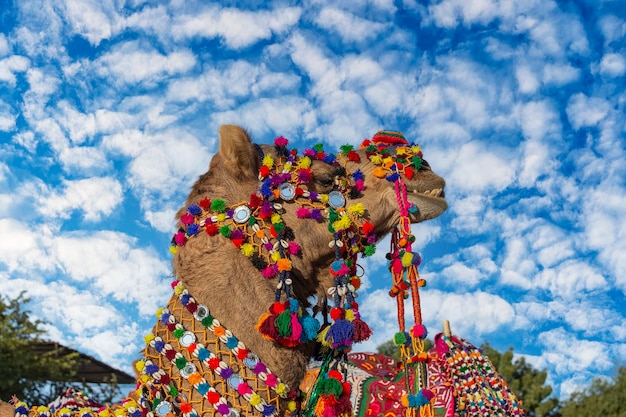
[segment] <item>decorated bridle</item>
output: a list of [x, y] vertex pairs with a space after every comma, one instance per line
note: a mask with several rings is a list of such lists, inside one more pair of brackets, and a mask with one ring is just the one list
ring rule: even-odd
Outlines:
[[[350, 145], [342, 146], [338, 156], [325, 153], [321, 144], [305, 150], [302, 155], [287, 148], [288, 140], [280, 137], [274, 140], [275, 155], [260, 154], [259, 189], [246, 201], [230, 204], [221, 199], [205, 198], [187, 207], [180, 219], [181, 227], [172, 239], [172, 254], [200, 233], [228, 238], [265, 278], [276, 280], [275, 300], [258, 320], [255, 327], [266, 339], [286, 347], [300, 346], [315, 339], [322, 345], [325, 357], [320, 375], [302, 411], [302, 398], [297, 391], [286, 386], [267, 366], [212, 315], [207, 306], [198, 303], [177, 279], [172, 285], [176, 295], [166, 308], [157, 312], [158, 322], [154, 334], [147, 335], [144, 359], [135, 364], [140, 375], [136, 391], [118, 406], [109, 406], [95, 412], [86, 408], [72, 413], [70, 409], [29, 411], [24, 402], [16, 405], [16, 416], [47, 417], [93, 416], [170, 417], [177, 414], [187, 417], [203, 416], [204, 399], [222, 416], [236, 417], [241, 414], [234, 400], [215, 389], [215, 380], [222, 380], [250, 406], [264, 416], [278, 416], [280, 401], [287, 401], [287, 410], [293, 414], [345, 417], [352, 415], [345, 363], [352, 345], [370, 338], [371, 329], [361, 318], [355, 298], [361, 281], [357, 270], [357, 256], [371, 256], [375, 250], [374, 225], [364, 218], [365, 210], [362, 203], [348, 204], [350, 200], [358, 199], [365, 188], [363, 173], [359, 170], [351, 173], [346, 172], [347, 161], [360, 162], [360, 156]], [[398, 132], [380, 131], [360, 145], [367, 157], [375, 165], [374, 175], [394, 183], [400, 215], [400, 224], [393, 232], [391, 250], [387, 256], [393, 279], [390, 295], [397, 299], [399, 331], [394, 338], [409, 372], [415, 368], [416, 384], [403, 401], [413, 414], [426, 415], [430, 393], [425, 387], [424, 342], [427, 332], [422, 322], [419, 301], [419, 287], [425, 284], [416, 271], [422, 258], [410, 248], [415, 238], [410, 232], [409, 214], [418, 208], [408, 202], [403, 177], [411, 179], [422, 163], [420, 146], [410, 144]], [[297, 204], [296, 217], [327, 223], [335, 258], [329, 268], [334, 280], [326, 295], [333, 302], [323, 327], [292, 295], [292, 257], [301, 253], [294, 234], [282, 218], [283, 204]], [[312, 179], [311, 165], [315, 159], [337, 167], [332, 190], [325, 195], [309, 191], [307, 185]], [[404, 320], [404, 303], [410, 290], [412, 298], [415, 323], [407, 332]], [[185, 390], [171, 378], [173, 368], [193, 389]], [[208, 345], [200, 343], [194, 334], [203, 331]], [[250, 383], [251, 378], [261, 380], [265, 387], [259, 393], [259, 385]], [[163, 327], [167, 329], [168, 340], [156, 335]], [[217, 355], [224, 350], [230, 364]]]

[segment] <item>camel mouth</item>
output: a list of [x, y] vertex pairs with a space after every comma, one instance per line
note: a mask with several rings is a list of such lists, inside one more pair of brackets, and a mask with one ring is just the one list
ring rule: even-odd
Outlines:
[[445, 198], [445, 192], [443, 187], [436, 187], [425, 190], [413, 189], [407, 189], [407, 199], [418, 207], [417, 213], [411, 215], [413, 222], [419, 222], [435, 218], [442, 214], [449, 207]]

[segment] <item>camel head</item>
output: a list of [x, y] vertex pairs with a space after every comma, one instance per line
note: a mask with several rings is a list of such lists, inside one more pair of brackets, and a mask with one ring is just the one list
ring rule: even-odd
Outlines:
[[[440, 216], [447, 208], [443, 191], [445, 183], [422, 158], [419, 146], [406, 143], [401, 135], [393, 132], [381, 132], [358, 146], [344, 146], [337, 155], [326, 153], [320, 145], [297, 153], [282, 136], [272, 145], [256, 145], [242, 128], [225, 124], [219, 131], [219, 148], [206, 172], [194, 184], [185, 204], [177, 213], [180, 229], [173, 239], [173, 271], [197, 300], [208, 306], [216, 317], [262, 356], [262, 351], [276, 373], [291, 383], [297, 383], [311, 354], [306, 342], [316, 337], [318, 329], [306, 311], [312, 296], [333, 298], [343, 312], [339, 315], [360, 321], [356, 303], [352, 295], [358, 286], [358, 279], [355, 275], [357, 256], [373, 254], [375, 242], [396, 228], [401, 221], [417, 223]], [[282, 327], [280, 318], [290, 311], [300, 322], [293, 321]], [[286, 353], [289, 348], [298, 353]]]

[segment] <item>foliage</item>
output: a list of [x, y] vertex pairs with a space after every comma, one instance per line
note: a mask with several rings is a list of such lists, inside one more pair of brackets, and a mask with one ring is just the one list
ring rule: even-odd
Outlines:
[[[0, 400], [6, 401], [14, 395], [30, 404], [47, 404], [68, 388], [72, 387], [82, 390], [86, 388], [83, 384], [70, 382], [77, 380], [76, 375], [80, 359], [78, 353], [63, 354], [59, 351], [53, 351], [39, 356], [34, 350], [36, 343], [41, 342], [41, 336], [46, 332], [40, 327], [45, 323], [40, 320], [32, 319], [29, 312], [22, 309], [29, 300], [22, 292], [16, 299], [10, 299], [0, 295]], [[97, 390], [97, 396], [90, 395], [95, 401], [101, 402], [115, 396], [119, 390], [115, 378], [110, 383]]]
[[507, 383], [509, 387], [515, 395], [523, 401], [523, 406], [528, 417], [542, 417], [555, 416], [558, 408], [559, 403], [558, 399], [554, 397], [549, 397], [552, 393], [552, 387], [548, 385], [544, 385], [547, 377], [547, 371], [543, 370], [540, 371], [535, 369], [530, 365], [526, 363], [525, 358], [521, 357], [513, 360], [513, 347], [502, 353], [494, 349], [487, 343], [484, 343], [481, 347], [482, 352], [489, 358], [498, 372]]
[[616, 376], [611, 380], [600, 378], [595, 379], [588, 390], [574, 393], [571, 398], [563, 403], [560, 412], [561, 417], [589, 417], [593, 416], [614, 417], [626, 417], [626, 365], [619, 368]]

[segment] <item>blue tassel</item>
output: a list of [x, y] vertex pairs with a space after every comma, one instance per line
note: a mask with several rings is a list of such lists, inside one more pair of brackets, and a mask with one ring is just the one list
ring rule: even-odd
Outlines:
[[352, 338], [354, 330], [352, 323], [344, 319], [340, 319], [331, 325], [326, 336], [326, 340], [332, 340], [332, 347], [335, 348], [343, 347], [347, 347], [351, 346], [352, 342]]
[[302, 325], [302, 333], [301, 338], [303, 342], [306, 342], [315, 339], [318, 333], [320, 328], [320, 324], [318, 320], [313, 317], [309, 315], [303, 316], [301, 321]]

